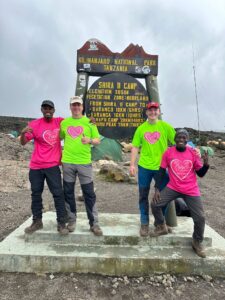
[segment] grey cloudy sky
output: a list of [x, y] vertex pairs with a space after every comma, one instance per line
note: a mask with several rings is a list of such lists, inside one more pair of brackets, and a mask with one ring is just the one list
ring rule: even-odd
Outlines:
[[159, 54], [159, 71], [158, 82], [163, 114], [165, 119], [176, 127], [190, 127], [197, 128], [196, 104], [193, 77], [192, 44], [194, 48], [200, 118], [200, 130], [225, 130], [225, 40], [224, 36], [225, 28], [225, 0], [191, 0], [187, 1], [179, 0], [81, 0], [0, 0], [0, 68], [1, 72], [0, 83], [0, 115], [32, 117], [40, 117], [40, 104], [43, 99], [49, 98], [55, 102], [57, 109], [57, 115], [65, 116], [69, 115], [68, 98], [74, 94], [76, 78], [76, 52], [89, 38], [97, 38], [114, 52], [121, 52], [131, 43], [142, 45], [147, 53]]

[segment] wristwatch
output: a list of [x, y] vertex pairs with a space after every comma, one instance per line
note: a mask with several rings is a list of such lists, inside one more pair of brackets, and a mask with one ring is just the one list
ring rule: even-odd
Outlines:
[[92, 144], [92, 140], [93, 141], [91, 137], [89, 143], [90, 144]]

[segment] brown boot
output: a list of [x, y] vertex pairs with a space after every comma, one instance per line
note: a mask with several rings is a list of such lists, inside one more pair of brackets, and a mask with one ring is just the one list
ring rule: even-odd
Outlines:
[[168, 234], [168, 229], [166, 224], [159, 224], [158, 226], [157, 224], [153, 232], [150, 233], [151, 238], [152, 237], [156, 237], [161, 235], [165, 235]]
[[149, 225], [141, 225], [140, 230], [140, 236], [145, 237], [147, 237], [149, 234]]
[[68, 235], [69, 233], [69, 232], [68, 228], [67, 228], [65, 223], [58, 223], [57, 228], [58, 231], [60, 235]]
[[98, 226], [100, 225], [92, 225], [94, 226], [90, 227], [90, 232], [91, 230], [94, 234], [94, 235], [98, 236], [102, 236], [103, 234], [103, 233], [100, 227]]
[[35, 219], [29, 227], [25, 228], [25, 233], [30, 234], [31, 234], [36, 231], [42, 229], [43, 227], [42, 219]]
[[192, 242], [192, 247], [195, 252], [199, 257], [206, 258], [206, 254], [203, 246], [201, 242], [198, 241], [193, 239]]
[[173, 233], [172, 227], [171, 227], [167, 225], [166, 224], [168, 232], [169, 233]]
[[76, 226], [76, 222], [75, 221], [71, 221], [67, 224], [67, 228], [69, 232], [73, 232], [74, 231]]

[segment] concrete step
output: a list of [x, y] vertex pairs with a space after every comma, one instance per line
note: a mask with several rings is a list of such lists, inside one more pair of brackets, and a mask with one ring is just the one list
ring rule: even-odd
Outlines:
[[[147, 238], [141, 238], [138, 236], [139, 224], [139, 217], [135, 215], [105, 214], [100, 214], [101, 225], [106, 236], [111, 237], [119, 237], [119, 243], [104, 243], [104, 237], [95, 237], [89, 230], [86, 214], [78, 214], [78, 222], [77, 231], [68, 237], [61, 237], [56, 233], [55, 214], [49, 212], [44, 214], [44, 229], [28, 237], [24, 235], [24, 228], [30, 224], [31, 220], [29, 219], [0, 243], [0, 271], [15, 272], [36, 272], [40, 273], [55, 272], [68, 272], [91, 273], [119, 276], [125, 275], [132, 276], [141, 276], [156, 273], [191, 274], [199, 275], [206, 274], [213, 276], [225, 277], [225, 240], [221, 236], [208, 226], [206, 226], [206, 235], [213, 244], [206, 248], [207, 255], [206, 259], [199, 258], [191, 249], [190, 240], [193, 225], [191, 218], [179, 218], [178, 226], [170, 236], [182, 236], [182, 239], [189, 239], [185, 243], [176, 245], [170, 244], [166, 239], [170, 239], [169, 235], [156, 239], [154, 244]], [[132, 236], [133, 233], [138, 242], [133, 244], [129, 241], [121, 242], [126, 237]], [[88, 236], [84, 239], [85, 234]]]
[[[139, 232], [140, 227], [139, 222], [139, 215], [133, 214], [101, 214], [100, 219], [100, 224], [104, 235], [100, 237], [96, 237], [90, 232], [86, 215], [85, 213], [79, 213], [78, 216], [77, 223], [75, 231], [64, 237], [61, 237], [56, 230], [55, 214], [52, 212], [48, 212], [43, 220], [44, 224], [44, 228], [31, 235], [26, 234], [24, 239], [28, 242], [53, 242], [70, 244], [97, 245], [125, 245], [136, 246], [134, 245], [165, 246], [190, 247], [192, 239], [193, 222], [191, 218], [180, 218], [178, 227], [173, 228], [173, 233], [155, 238], [145, 237], [147, 238], [140, 237]], [[206, 233], [204, 244], [205, 246], [210, 247], [212, 244], [212, 238]], [[154, 231], [154, 227], [151, 223], [150, 230]]]

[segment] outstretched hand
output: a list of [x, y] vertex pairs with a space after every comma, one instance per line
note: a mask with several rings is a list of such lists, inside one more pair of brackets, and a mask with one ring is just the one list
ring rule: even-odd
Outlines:
[[30, 133], [34, 132], [33, 131], [33, 129], [28, 126], [24, 128], [21, 132], [21, 134]]

